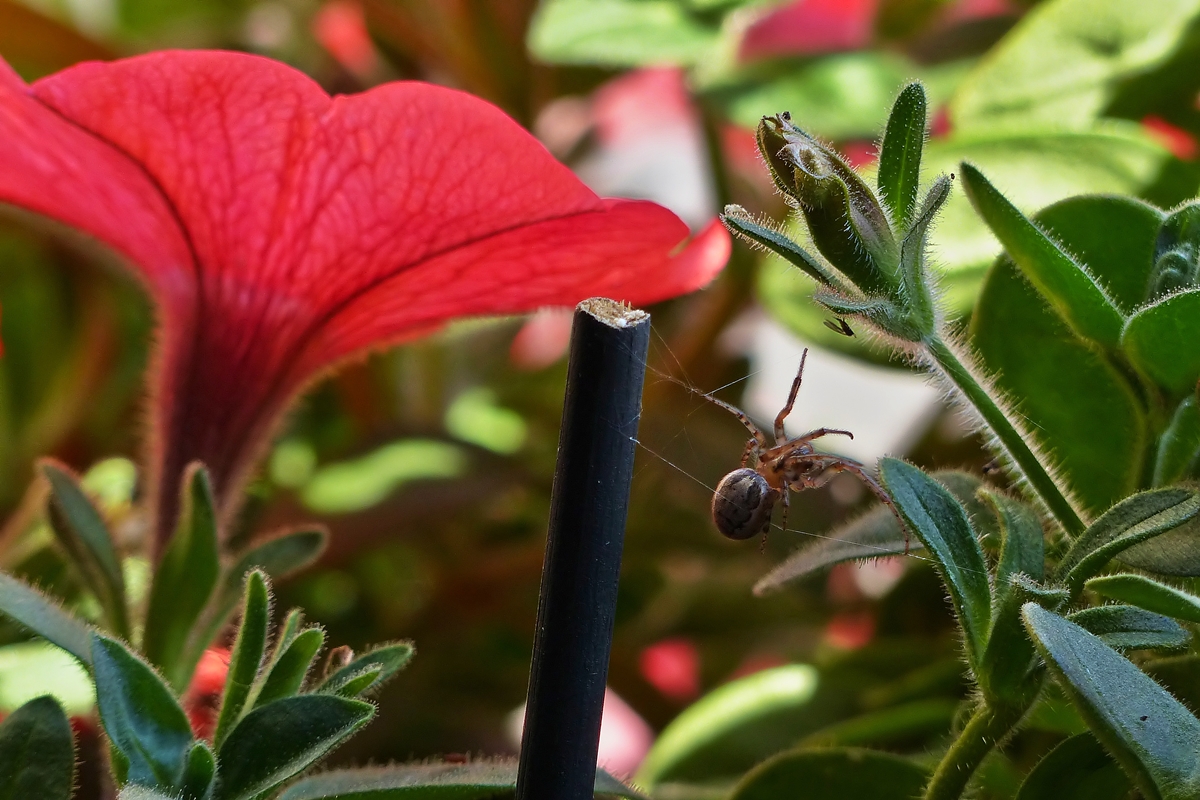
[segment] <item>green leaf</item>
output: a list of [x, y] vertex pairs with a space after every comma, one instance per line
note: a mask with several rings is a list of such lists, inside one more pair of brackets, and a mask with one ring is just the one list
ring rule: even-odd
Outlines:
[[1140, 310], [1129, 318], [1121, 338], [1122, 347], [1132, 362], [1160, 386], [1169, 392], [1179, 395], [1194, 392], [1200, 376], [1200, 290], [1194, 289], [1168, 296]]
[[1187, 621], [1200, 623], [1200, 598], [1187, 592], [1166, 585], [1145, 576], [1133, 574], [1116, 574], [1094, 578], [1086, 582], [1085, 588], [1108, 598], [1125, 602], [1143, 609]]
[[1178, 649], [1186, 646], [1190, 637], [1189, 633], [1168, 617], [1128, 605], [1106, 605], [1085, 609], [1068, 615], [1067, 619], [1096, 636], [1107, 645], [1118, 650], [1141, 649]]
[[189, 680], [204, 652], [224, 629], [242, 596], [244, 584], [249, 573], [256, 568], [277, 580], [314, 562], [324, 549], [327, 539], [325, 531], [318, 529], [301, 529], [282, 533], [248, 549], [223, 574], [215, 595], [189, 639], [180, 663], [179, 672], [187, 675]]
[[1117, 560], [1128, 566], [1170, 576], [1189, 577], [1200, 577], [1200, 515], [1175, 528], [1127, 549], [1117, 555]]
[[91, 628], [39, 591], [10, 575], [0, 572], [0, 611], [38, 635], [69, 653], [86, 666], [91, 666]]
[[93, 673], [96, 685], [98, 707], [105, 731], [113, 745], [128, 761], [127, 781], [150, 786], [175, 786], [183, 773], [194, 738], [188, 719], [168, 687], [153, 670], [118, 641], [94, 633], [92, 640]]
[[[799, 549], [759, 580], [753, 591], [758, 596], [779, 588], [790, 581], [806, 577], [827, 567], [853, 560], [870, 559], [903, 554], [906, 546], [902, 529], [894, 514], [886, 506], [878, 505], [857, 519], [830, 532], [827, 536]], [[981, 485], [980, 479], [968, 473], [955, 471], [939, 471], [932, 474], [935, 479], [949, 490], [966, 509], [972, 525], [977, 531], [995, 529], [995, 513], [976, 498], [976, 491]], [[919, 552], [925, 548], [922, 542], [914, 540], [908, 543], [910, 552]]]
[[367, 652], [356, 657], [348, 664], [330, 675], [321, 685], [319, 691], [337, 693], [349, 682], [362, 676], [365, 671], [374, 666], [380, 666], [376, 679], [356, 694], [369, 688], [377, 688], [381, 686], [407, 665], [415, 653], [413, 642], [401, 641], [376, 646]]
[[249, 800], [304, 770], [368, 722], [374, 714], [374, 706], [368, 703], [324, 694], [311, 694], [285, 698], [257, 708], [241, 719], [218, 750], [220, 768], [214, 800]]
[[179, 800], [174, 794], [165, 794], [149, 787], [133, 784], [127, 784], [120, 792], [118, 796], [118, 800]]
[[744, 208], [734, 205], [727, 205], [721, 217], [721, 221], [732, 233], [769, 250], [804, 272], [820, 284], [832, 287], [843, 293], [848, 292], [847, 286], [820, 261], [791, 240], [788, 236], [754, 220]]
[[916, 205], [920, 174], [921, 157], [925, 142], [927, 110], [927, 101], [923, 86], [917, 82], [905, 86], [896, 100], [889, 117], [880, 153], [877, 185], [897, 230], [907, 231]]
[[1024, 620], [1037, 648], [1097, 737], [1148, 800], [1183, 800], [1200, 796], [1200, 721], [1137, 667], [1077, 625], [1032, 603], [1023, 607]]
[[0, 800], [67, 800], [71, 797], [74, 780], [75, 756], [71, 727], [65, 713], [53, 697], [46, 695], [25, 703], [0, 723]]
[[1062, 741], [1037, 764], [1023, 782], [1015, 800], [1125, 800], [1132, 787], [1120, 768], [1108, 755], [1091, 733], [1081, 733]]
[[216, 762], [213, 754], [206, 742], [197, 741], [190, 750], [184, 773], [179, 783], [181, 796], [185, 800], [206, 800], [211, 796], [216, 770]]
[[231, 653], [228, 673], [213, 742], [219, 751], [226, 736], [241, 717], [246, 708], [246, 703], [262, 664], [267, 642], [271, 598], [267, 579], [261, 571], [252, 571], [246, 581], [244, 610], [237, 637]]
[[1076, 597], [1082, 589], [1084, 582], [1095, 575], [1117, 554], [1134, 545], [1177, 528], [1200, 514], [1200, 492], [1179, 488], [1148, 490], [1132, 496], [1114, 506], [1089, 527], [1073, 544], [1058, 566], [1057, 577]]
[[1109, 347], [1116, 347], [1120, 340], [1124, 319], [1114, 302], [1093, 276], [1058, 244], [1026, 217], [1006, 198], [972, 164], [964, 163], [962, 167], [963, 185], [973, 205], [1004, 246], [1008, 255], [1021, 269], [1024, 275], [1079, 336]]
[[191, 677], [192, 669], [179, 670], [178, 664], [188, 637], [217, 585], [219, 566], [217, 520], [210, 482], [206, 470], [194, 463], [186, 472], [181, 485], [182, 497], [178, 525], [154, 574], [143, 637], [143, 652], [149, 661], [159, 667], [168, 678], [175, 692], [183, 693]]
[[933, 278], [929, 274], [927, 263], [927, 238], [930, 228], [950, 194], [952, 182], [949, 177], [940, 176], [930, 189], [917, 216], [911, 220], [911, 225], [902, 240], [900, 266], [907, 309], [907, 320], [923, 338], [932, 334], [936, 328], [937, 318], [937, 307], [934, 298]]
[[256, 706], [263, 705], [272, 701], [297, 694], [300, 690], [314, 658], [324, 643], [324, 632], [318, 628], [310, 628], [295, 636], [272, 666], [264, 684], [255, 701]]
[[[1057, 459], [1066, 483], [1083, 506], [1097, 514], [1141, 487], [1148, 442], [1147, 423], [1143, 402], [1125, 376], [1091, 346], [1079, 340], [1044, 300], [1035, 295], [1008, 258], [1003, 256], [989, 271], [972, 323], [972, 338], [998, 387], [1016, 402], [1031, 434]], [[1036, 214], [1036, 222], [1083, 260], [1106, 285], [1121, 308], [1129, 313], [1140, 303], [1153, 261], [1155, 236], [1162, 221], [1162, 212], [1131, 198], [1090, 196], [1068, 199]]]
[[994, 708], [1012, 708], [1027, 707], [1042, 684], [1043, 672], [1036, 668], [1034, 647], [1022, 624], [1021, 609], [1026, 602], [1034, 602], [1043, 607], [1057, 610], [1068, 602], [1068, 595], [1064, 590], [1041, 586], [1022, 573], [1017, 573], [997, 596], [993, 617], [993, 622], [982, 659], [976, 670], [976, 677], [988, 705]]
[[[461, 800], [490, 800], [515, 790], [518, 763], [508, 760], [496, 761], [488, 760], [464, 764], [426, 763], [332, 771], [300, 780], [282, 793], [278, 800]], [[644, 796], [602, 770], [597, 770], [595, 794], [638, 800], [645, 800]]]
[[1037, 513], [1026, 504], [982, 488], [979, 495], [993, 507], [999, 520], [1002, 539], [1001, 549], [995, 575], [997, 596], [1001, 598], [1016, 575], [1023, 574], [1038, 582], [1044, 578], [1045, 561], [1044, 532]]
[[538, 59], [549, 63], [593, 64], [613, 67], [658, 66], [666, 64], [692, 65], [706, 56], [717, 40], [717, 28], [688, 13], [686, 6], [673, 0], [547, 0], [540, 7], [530, 24], [528, 42], [530, 52]]
[[861, 746], [869, 745], [880, 746], [917, 740], [923, 741], [949, 731], [960, 706], [959, 700], [944, 698], [930, 698], [910, 702], [849, 718], [825, 727], [803, 738], [797, 745], [804, 747]]
[[129, 627], [124, 582], [120, 560], [103, 517], [88, 498], [75, 477], [65, 469], [49, 461], [43, 461], [40, 466], [51, 487], [51, 499], [48, 505], [48, 515], [52, 528], [104, 610], [109, 624], [119, 635], [129, 637]]
[[352, 676], [346, 680], [337, 688], [329, 692], [342, 697], [357, 697], [372, 687], [377, 681], [383, 670], [381, 666], [375, 665], [366, 668], [356, 675]]
[[950, 492], [921, 470], [897, 459], [885, 458], [880, 461], [880, 477], [911, 532], [924, 543], [950, 593], [957, 615], [965, 633], [968, 656], [972, 664], [977, 664], [983, 653], [991, 614], [991, 595], [988, 572], [981, 548], [963, 507]]
[[751, 770], [738, 784], [729, 800], [778, 800], [785, 797], [799, 797], [797, 791], [802, 791], [804, 800], [908, 800], [919, 795], [928, 777], [923, 769], [911, 761], [895, 755], [873, 751], [846, 748], [842, 749], [799, 749], [779, 754]]
[[1062, 0], [1041, 4], [996, 46], [962, 84], [950, 107], [954, 127], [992, 127], [1033, 122], [1070, 127], [1084, 126], [1101, 115], [1123, 81], [1147, 72], [1167, 62], [1183, 42], [1200, 6], [1195, 0], [1158, 0], [1148, 3], [1137, 0]]
[[1195, 394], [1189, 394], [1177, 407], [1170, 423], [1160, 436], [1153, 478], [1153, 486], [1162, 486], [1174, 483], [1180, 480], [1194, 468], [1200, 449], [1200, 409], [1197, 405]]
[[649, 789], [667, 779], [694, 754], [700, 752], [708, 745], [725, 737], [729, 732], [751, 726], [782, 711], [793, 713], [809, 704], [816, 694], [818, 679], [816, 670], [806, 665], [788, 665], [762, 671], [726, 684], [710, 693], [683, 711], [662, 731], [636, 773], [632, 782]]

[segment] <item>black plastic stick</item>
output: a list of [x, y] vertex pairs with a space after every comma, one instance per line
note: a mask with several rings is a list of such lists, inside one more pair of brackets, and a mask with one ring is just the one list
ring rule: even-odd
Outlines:
[[574, 315], [566, 391], [537, 616], [534, 647], [516, 793], [517, 800], [590, 800], [593, 796], [599, 734], [611, 643], [621, 558], [650, 330], [650, 316], [610, 300], [593, 298], [578, 305]]

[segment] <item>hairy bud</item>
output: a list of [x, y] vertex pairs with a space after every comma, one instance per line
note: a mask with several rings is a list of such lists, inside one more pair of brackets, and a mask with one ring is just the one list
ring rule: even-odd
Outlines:
[[1200, 283], [1200, 203], [1192, 203], [1182, 207], [1170, 215], [1161, 226], [1156, 240], [1154, 262], [1147, 289], [1147, 300], [1151, 300]]

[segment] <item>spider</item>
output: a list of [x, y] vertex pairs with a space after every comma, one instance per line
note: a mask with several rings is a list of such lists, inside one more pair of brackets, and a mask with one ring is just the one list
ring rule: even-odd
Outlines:
[[[811, 442], [828, 435], [854, 436], [850, 431], [822, 427], [792, 439], [785, 438], [784, 424], [794, 405], [800, 389], [808, 348], [803, 351], [798, 371], [791, 387], [787, 402], [774, 421], [775, 446], [769, 444], [765, 435], [743, 412], [731, 405], [707, 395], [710, 400], [734, 414], [751, 434], [742, 456], [741, 467], [727, 474], [718, 484], [712, 500], [712, 516], [717, 529], [729, 539], [745, 540], [761, 532], [765, 544], [775, 504], [781, 500], [783, 509], [782, 528], [786, 530], [790, 491], [798, 491], [822, 486], [838, 472], [848, 472], [857, 476], [900, 519], [895, 505], [882, 487], [865, 469], [863, 464], [852, 459], [815, 451]], [[908, 531], [900, 520], [905, 533], [906, 553], [908, 548]]]

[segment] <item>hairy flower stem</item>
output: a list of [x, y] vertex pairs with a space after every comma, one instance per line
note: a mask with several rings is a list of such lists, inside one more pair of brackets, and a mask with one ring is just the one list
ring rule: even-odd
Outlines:
[[1002, 409], [966, 366], [940, 336], [935, 334], [926, 341], [927, 352], [950, 380], [958, 387], [984, 420], [1012, 460], [1020, 470], [1031, 488], [1069, 536], [1076, 537], [1084, 531], [1085, 525], [1059, 487]]
[[963, 729], [937, 766], [923, 795], [923, 800], [960, 800], [969, 781], [983, 760], [1002, 739], [1008, 734], [1023, 715], [1026, 709], [1018, 707], [994, 709], [981, 702]]

